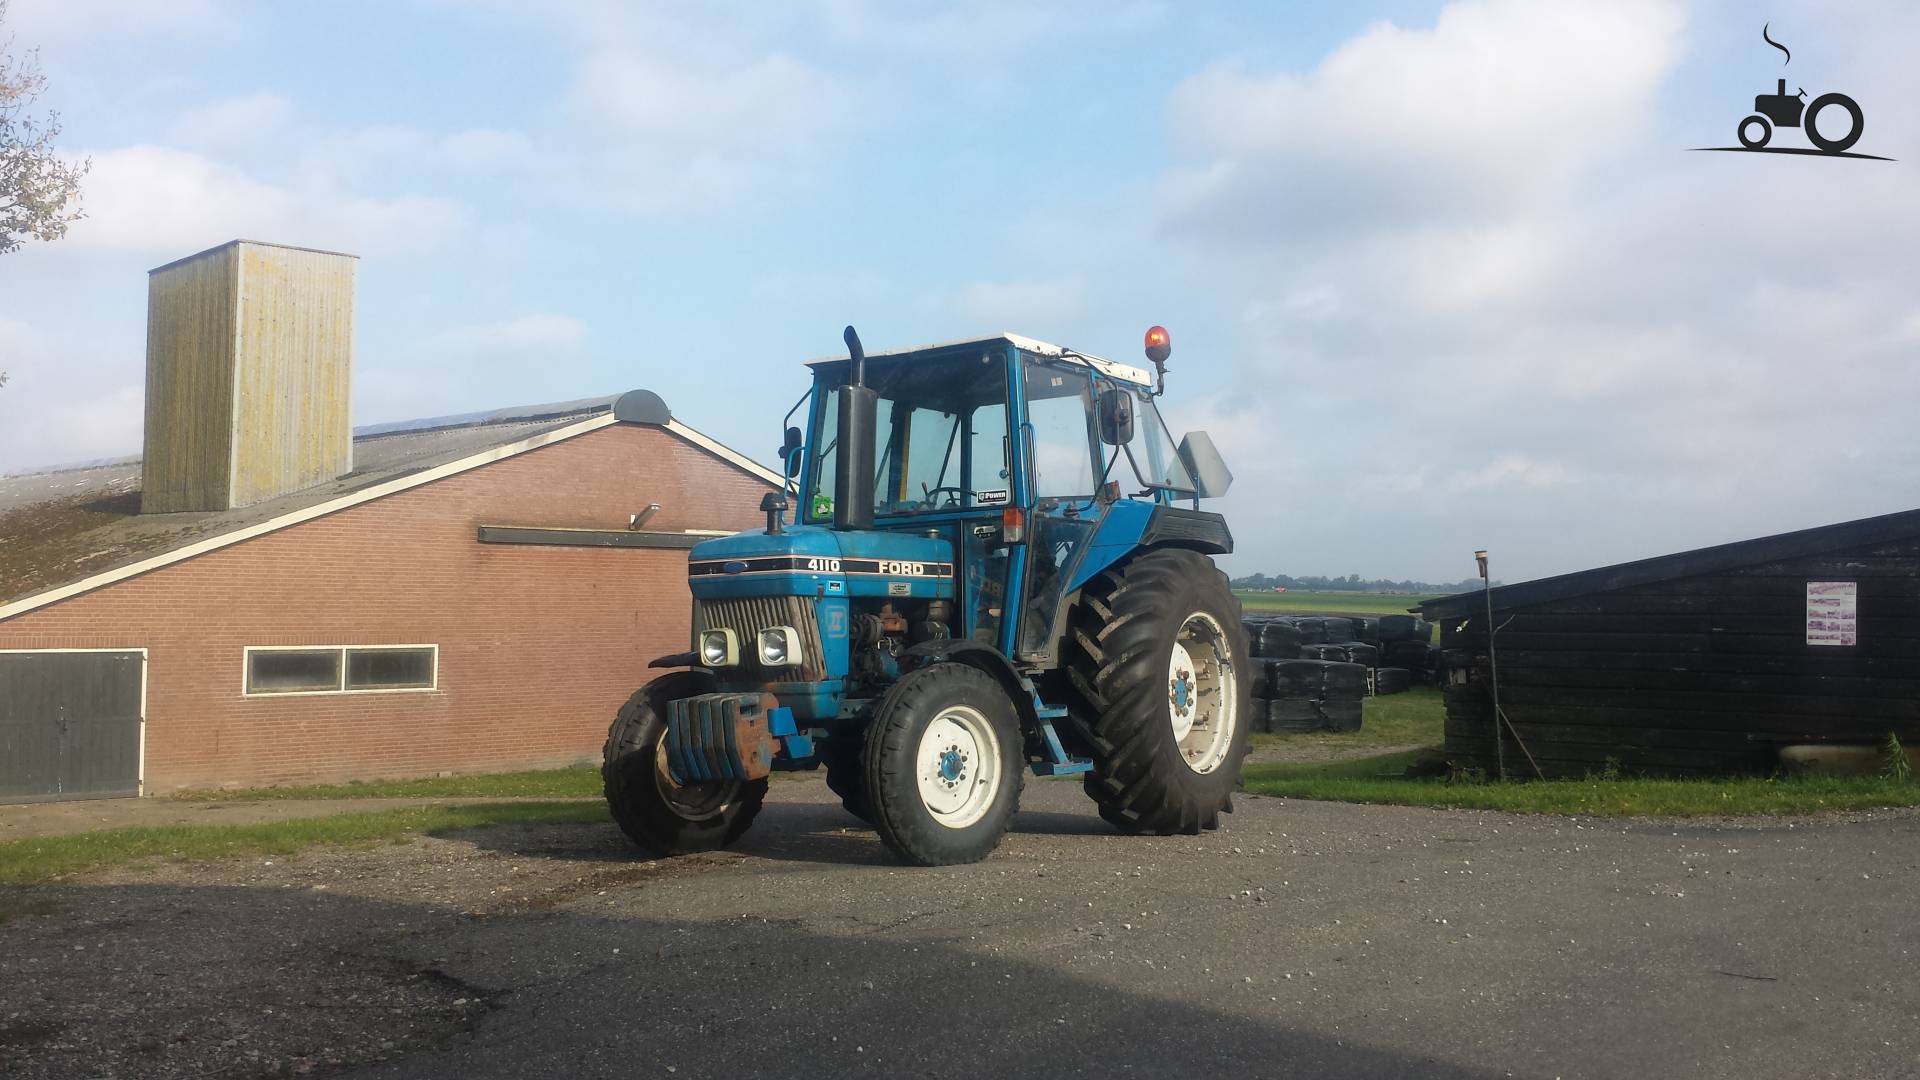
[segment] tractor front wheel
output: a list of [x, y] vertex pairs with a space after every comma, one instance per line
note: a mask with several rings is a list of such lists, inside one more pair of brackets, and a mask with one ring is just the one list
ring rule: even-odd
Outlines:
[[632, 841], [659, 855], [675, 855], [722, 848], [746, 832], [763, 805], [768, 780], [703, 782], [683, 785], [675, 783], [668, 769], [665, 743], [667, 706], [671, 701], [712, 691], [712, 678], [704, 672], [688, 671], [665, 674], [634, 693], [613, 721], [603, 753], [603, 789], [613, 819]]
[[1127, 833], [1176, 834], [1217, 828], [1220, 813], [1230, 811], [1246, 750], [1250, 704], [1249, 650], [1238, 604], [1224, 575], [1204, 554], [1178, 549], [1156, 549], [1090, 580], [1073, 612], [1065, 660], [1074, 695], [1073, 715], [1087, 730], [1096, 766], [1084, 784], [1105, 819]]
[[927, 866], [969, 863], [982, 859], [996, 847], [1015, 813], [1024, 781], [1024, 748], [1015, 706], [998, 683], [982, 670], [959, 663], [939, 663], [907, 673], [888, 690], [869, 725], [863, 763], [873, 822], [885, 845], [906, 862]]

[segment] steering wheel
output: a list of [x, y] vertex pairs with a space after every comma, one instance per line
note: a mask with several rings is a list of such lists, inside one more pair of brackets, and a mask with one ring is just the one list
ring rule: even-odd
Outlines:
[[968, 493], [966, 489], [947, 486], [937, 487], [929, 489], [923, 484], [923, 499], [919, 509], [937, 509], [936, 502], [939, 495], [946, 493], [946, 508], [956, 508], [960, 506], [962, 497]]

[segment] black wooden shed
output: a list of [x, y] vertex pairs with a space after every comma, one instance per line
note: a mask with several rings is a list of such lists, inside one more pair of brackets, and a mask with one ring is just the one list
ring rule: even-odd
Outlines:
[[1890, 732], [1909, 745], [1920, 743], [1920, 509], [1494, 588], [1491, 593], [1501, 708], [1511, 725], [1496, 748], [1485, 594], [1469, 592], [1427, 602], [1421, 610], [1438, 625], [1447, 672], [1445, 750], [1450, 762], [1492, 770], [1503, 755], [1509, 776], [1532, 775], [1528, 754], [1548, 776], [1583, 776], [1615, 763], [1628, 773], [1670, 774], [1763, 773], [1776, 769], [1780, 747], [1797, 743], [1882, 743]]

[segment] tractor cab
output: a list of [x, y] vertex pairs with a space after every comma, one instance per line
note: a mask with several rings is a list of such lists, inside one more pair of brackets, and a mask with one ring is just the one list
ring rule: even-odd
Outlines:
[[[1111, 506], [1146, 499], [1121, 511], [1124, 516], [1194, 498], [1197, 489], [1154, 405], [1152, 377], [1147, 371], [1013, 335], [869, 355], [863, 377], [875, 400], [874, 454], [869, 491], [854, 492], [852, 529], [943, 539], [953, 554], [956, 609], [951, 636], [989, 645], [1025, 663], [1045, 663], [1073, 567]], [[839, 506], [840, 404], [854, 361], [839, 358], [815, 361], [805, 449], [793, 451], [788, 470], [798, 472], [799, 525], [834, 526]], [[1126, 437], [1115, 445], [1103, 440], [1103, 409], [1122, 420], [1106, 422], [1105, 435]]]

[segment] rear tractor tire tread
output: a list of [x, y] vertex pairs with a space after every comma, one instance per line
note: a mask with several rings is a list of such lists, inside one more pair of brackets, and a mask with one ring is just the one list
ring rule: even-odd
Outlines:
[[[1181, 549], [1152, 549], [1093, 578], [1073, 612], [1071, 643], [1066, 660], [1074, 695], [1073, 714], [1088, 734], [1096, 767], [1084, 782], [1103, 819], [1129, 834], [1192, 834], [1219, 827], [1219, 814], [1232, 812], [1232, 792], [1238, 782], [1250, 728], [1250, 653], [1240, 605], [1225, 575], [1205, 555]], [[1211, 773], [1194, 773], [1182, 758], [1168, 716], [1166, 673], [1170, 646], [1191, 613], [1208, 612], [1221, 627], [1235, 666], [1235, 726], [1225, 758]]]

